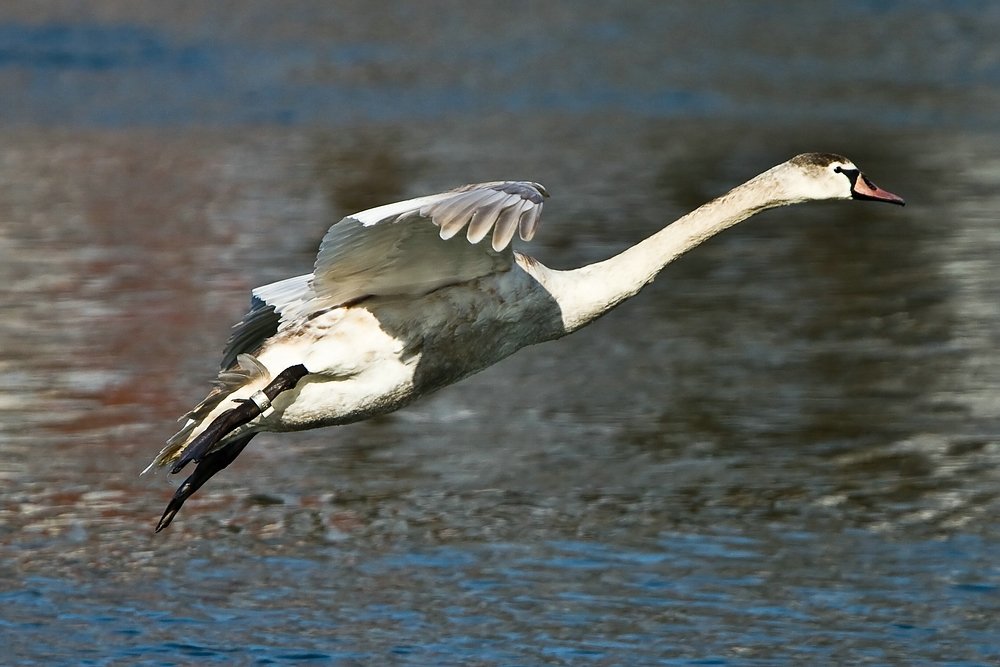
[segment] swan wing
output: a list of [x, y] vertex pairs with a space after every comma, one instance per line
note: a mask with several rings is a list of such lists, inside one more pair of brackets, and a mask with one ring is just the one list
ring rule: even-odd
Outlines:
[[[525, 240], [531, 240], [537, 226], [546, 192], [542, 186], [528, 182], [493, 182], [464, 186], [448, 192], [383, 206], [346, 217], [331, 227], [323, 239], [315, 265], [313, 287], [316, 297], [327, 307], [369, 296], [424, 294], [440, 287], [510, 269], [513, 259], [510, 243], [516, 231]], [[479, 243], [492, 233], [490, 243]]]
[[331, 226], [321, 242], [313, 273], [287, 279], [253, 289], [251, 309], [235, 327], [223, 353], [222, 369], [233, 366], [240, 354], [255, 352], [263, 342], [283, 327], [319, 311], [370, 296], [425, 294], [438, 288], [510, 269], [514, 258], [510, 245], [515, 235], [529, 242], [537, 230], [547, 190], [536, 182], [502, 181], [467, 185], [450, 191], [390, 204], [350, 215]]

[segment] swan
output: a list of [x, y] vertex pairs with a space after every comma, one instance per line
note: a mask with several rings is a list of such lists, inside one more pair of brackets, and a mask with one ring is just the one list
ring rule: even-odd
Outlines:
[[480, 183], [384, 206], [347, 216], [332, 226], [322, 240], [313, 272], [253, 289], [250, 312], [236, 325], [222, 355], [221, 371], [209, 396], [180, 419], [185, 423], [143, 472], [168, 465], [174, 474], [193, 461], [194, 471], [177, 489], [154, 530], [158, 533], [169, 525], [185, 501], [212, 476], [229, 465], [260, 431], [285, 432], [349, 423], [398, 410], [412, 401], [488, 367], [523, 347], [571, 334], [641, 291], [670, 262], [723, 230], [765, 209], [813, 200], [860, 199], [904, 205], [903, 199], [874, 185], [848, 158], [828, 153], [804, 153], [766, 171], [690, 213], [611, 259], [572, 270], [554, 270], [510, 247], [515, 234], [527, 242], [535, 235], [548, 191], [539, 183], [514, 181]]

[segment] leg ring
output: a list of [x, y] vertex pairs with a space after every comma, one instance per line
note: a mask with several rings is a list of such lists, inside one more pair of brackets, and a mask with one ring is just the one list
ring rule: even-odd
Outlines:
[[250, 399], [259, 409], [262, 414], [272, 407], [271, 401], [263, 390], [259, 390], [251, 395]]

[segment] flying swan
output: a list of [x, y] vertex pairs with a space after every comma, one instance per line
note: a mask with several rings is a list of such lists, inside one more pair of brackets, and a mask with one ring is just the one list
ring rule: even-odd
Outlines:
[[222, 356], [221, 371], [210, 394], [182, 418], [184, 424], [145, 470], [169, 466], [172, 474], [195, 462], [193, 473], [179, 486], [156, 527], [157, 533], [169, 525], [187, 498], [236, 458], [259, 431], [285, 432], [345, 424], [395, 411], [418, 398], [471, 375], [527, 346], [571, 334], [639, 292], [670, 262], [725, 229], [765, 209], [814, 200], [855, 199], [904, 204], [903, 199], [874, 185], [850, 160], [835, 154], [805, 153], [767, 171], [692, 212], [613, 258], [572, 270], [556, 271], [509, 247], [515, 234], [530, 242], [537, 229], [547, 192], [539, 183], [511, 181], [483, 183], [379, 207], [345, 217], [330, 228], [321, 243], [313, 272], [254, 289], [249, 313], [235, 327]]

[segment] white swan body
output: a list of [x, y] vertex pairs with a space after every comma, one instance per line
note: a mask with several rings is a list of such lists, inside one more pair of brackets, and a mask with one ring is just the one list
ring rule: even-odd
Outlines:
[[[810, 200], [860, 198], [903, 204], [900, 198], [874, 186], [848, 159], [836, 155], [811, 153], [795, 157], [710, 202], [613, 258], [574, 270], [557, 271], [509, 248], [515, 232], [527, 241], [534, 235], [547, 192], [538, 184], [526, 182], [485, 183], [384, 206], [347, 217], [331, 227], [322, 242], [313, 273], [255, 289], [251, 310], [236, 328], [223, 355], [223, 368], [214, 391], [186, 416], [185, 424], [147, 468], [174, 464], [174, 473], [190, 459], [200, 465], [176, 494], [157, 530], [164, 528], [190, 494], [237, 455], [252, 435], [261, 431], [291, 431], [353, 422], [399, 409], [415, 399], [486, 368], [523, 347], [566, 335], [607, 312], [648, 284], [667, 263], [726, 228], [764, 209]], [[236, 427], [214, 426], [233, 411], [234, 401], [253, 401], [256, 405]], [[283, 371], [299, 369], [288, 384], [281, 380]]]

